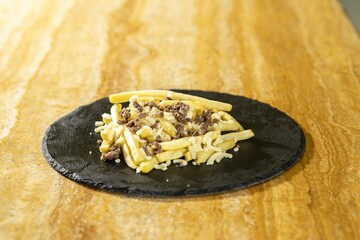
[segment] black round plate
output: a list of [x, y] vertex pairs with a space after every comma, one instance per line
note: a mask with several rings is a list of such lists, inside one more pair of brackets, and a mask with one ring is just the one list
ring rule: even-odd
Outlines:
[[252, 129], [256, 136], [248, 140], [237, 142], [240, 148], [239, 152], [227, 151], [234, 155], [232, 159], [224, 159], [219, 163], [209, 166], [204, 164], [200, 166], [189, 165], [185, 167], [179, 167], [174, 164], [170, 165], [167, 171], [154, 170], [147, 174], [136, 174], [134, 170], [129, 168], [123, 160], [118, 164], [111, 162], [104, 162], [100, 160], [100, 154], [96, 141], [100, 138], [99, 134], [94, 133], [94, 122], [100, 120], [103, 113], [110, 111], [111, 105], [106, 97], [95, 102], [77, 109], [53, 123], [46, 132], [42, 144], [43, 153], [47, 160], [54, 169], [68, 178], [92, 187], [134, 195], [162, 197], [168, 196], [213, 194], [231, 190], [240, 189], [263, 182], [284, 172], [297, 162], [302, 156], [305, 146], [305, 138], [303, 132], [297, 123], [284, 113], [268, 105], [255, 100], [223, 93], [187, 90], [174, 90], [181, 92], [226, 102], [233, 105], [232, 115], [247, 129]]

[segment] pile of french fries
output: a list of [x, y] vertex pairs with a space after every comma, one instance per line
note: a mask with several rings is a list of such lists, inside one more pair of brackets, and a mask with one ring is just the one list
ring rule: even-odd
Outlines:
[[[227, 103], [211, 100], [196, 96], [165, 90], [144, 90], [140, 91], [124, 92], [110, 95], [109, 100], [113, 104], [110, 110], [110, 114], [106, 113], [102, 114], [102, 120], [95, 123], [95, 132], [100, 133], [102, 140], [101, 144], [99, 148], [103, 155], [109, 152], [110, 148], [116, 145], [120, 146], [126, 164], [131, 168], [136, 169], [137, 173], [147, 173], [154, 169], [166, 170], [171, 163], [179, 163], [182, 167], [191, 162], [194, 165], [199, 165], [205, 163], [210, 166], [215, 162], [219, 162], [224, 158], [231, 158], [232, 154], [227, 153], [226, 151], [235, 147], [237, 142], [243, 140], [251, 138], [255, 135], [252, 130], [244, 130], [240, 123], [233, 118], [228, 112], [232, 110], [232, 105]], [[212, 110], [211, 119], [216, 119], [216, 123], [207, 129], [207, 133], [196, 136], [189, 136], [177, 138], [177, 130], [175, 126], [178, 122], [171, 112], [164, 112], [163, 117], [159, 117], [158, 108], [144, 107], [145, 116], [139, 117], [140, 113], [138, 109], [134, 106], [134, 102], [143, 106], [147, 102], [152, 102], [162, 108], [180, 102], [189, 105], [188, 116], [192, 120], [198, 115], [207, 110]], [[138, 119], [142, 126], [139, 130], [135, 131], [120, 122], [123, 118], [121, 111], [125, 102], [129, 102], [130, 120], [134, 120]], [[161, 146], [161, 151], [154, 154], [149, 154], [145, 152], [143, 148], [156, 140]], [[200, 126], [191, 121], [183, 126], [187, 128], [199, 129]], [[154, 123], [158, 123], [160, 126], [154, 130]], [[223, 135], [222, 132], [230, 132]], [[118, 163], [121, 160], [116, 159]]]

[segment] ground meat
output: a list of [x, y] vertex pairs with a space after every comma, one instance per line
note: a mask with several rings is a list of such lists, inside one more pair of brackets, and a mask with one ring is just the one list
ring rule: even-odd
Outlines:
[[165, 109], [163, 109], [167, 112], [172, 112], [176, 120], [180, 123], [186, 124], [185, 123], [187, 122], [186, 118], [188, 110], [189, 112], [190, 106], [187, 104], [185, 104], [181, 102], [177, 102], [176, 104], [170, 105], [165, 106]]
[[155, 140], [157, 142], [162, 142], [162, 139], [160, 135], [158, 135]]
[[132, 132], [136, 132], [137, 131], [142, 127], [143, 127], [143, 124], [139, 122], [139, 121], [137, 118], [136, 120], [132, 120], [126, 124], [126, 128], [127, 126]]
[[159, 105], [152, 101], [149, 101], [144, 103], [144, 107], [149, 106], [150, 108], [155, 107], [159, 109], [159, 110], [163, 110], [162, 109]]
[[159, 122], [158, 118], [152, 126], [149, 126], [153, 129], [157, 129], [159, 126], [160, 120]]
[[143, 110], [143, 108], [135, 99], [132, 103], [133, 107], [135, 108], [140, 112], [144, 111]]
[[174, 112], [173, 114], [175, 118], [179, 123], [186, 124], [186, 122], [187, 122], [185, 117], [186, 115], [185, 116], [183, 115], [179, 112]]
[[211, 116], [213, 113], [213, 111], [211, 110], [206, 110], [202, 112], [201, 116], [197, 114], [195, 117], [195, 123], [199, 125], [204, 122], [210, 123], [211, 121]]
[[179, 102], [175, 103], [177, 104], [169, 105], [165, 106], [165, 111], [170, 112], [178, 112], [183, 115], [186, 115], [188, 110], [190, 109], [190, 106], [189, 105], [179, 101]]
[[118, 159], [120, 156], [121, 150], [119, 145], [115, 145], [113, 146], [108, 150], [110, 151], [104, 154], [102, 154], [101, 158], [103, 161], [112, 160]]
[[187, 135], [190, 136], [199, 136], [199, 132], [193, 129], [189, 129], [187, 132]]
[[146, 113], [144, 112], [142, 112], [139, 114], [139, 118], [145, 118], [146, 117]]
[[162, 152], [162, 146], [158, 143], [160, 142], [155, 141], [154, 144], [155, 148], [154, 149], [154, 154], [156, 154]]
[[120, 115], [121, 115], [123, 119], [119, 120], [118, 123], [120, 124], [124, 124], [128, 122], [131, 116], [130, 110], [125, 108], [121, 110]]
[[187, 136], [187, 132], [185, 131], [184, 126], [183, 124], [177, 123], [179, 124], [174, 124], [176, 131], [177, 129], [176, 138], [180, 138], [185, 137]]
[[156, 107], [157, 104], [155, 102], [151, 101], [148, 101], [144, 103], [144, 107], [148, 106], [151, 107]]

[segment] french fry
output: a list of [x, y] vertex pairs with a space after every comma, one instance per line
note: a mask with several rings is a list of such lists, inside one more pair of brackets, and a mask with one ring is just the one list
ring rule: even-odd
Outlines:
[[198, 164], [200, 164], [206, 162], [207, 160], [215, 151], [210, 150], [206, 151], [202, 150], [204, 151], [201, 151], [197, 152], [197, 159], [194, 161]]
[[120, 104], [115, 104], [111, 107], [110, 111], [112, 119], [112, 122], [115, 123], [116, 123], [121, 119], [120, 112], [122, 108], [122, 105]]
[[156, 157], [153, 157], [149, 160], [145, 161], [141, 163], [140, 163], [139, 167], [140, 165], [140, 171], [146, 173], [150, 172], [154, 167], [155, 165], [159, 163]]
[[234, 141], [236, 140], [230, 139], [224, 141], [223, 142], [218, 144], [218, 145], [215, 146], [219, 148], [223, 151], [226, 151], [234, 147], [235, 147], [236, 142]]
[[111, 142], [104, 140], [103, 140], [99, 148], [99, 149], [101, 153], [105, 153], [108, 152], [110, 147], [111, 147], [112, 142]]
[[141, 137], [141, 138], [145, 139], [145, 138], [154, 134], [154, 131], [148, 126], [146, 125], [144, 126], [135, 133]]
[[160, 97], [138, 97], [137, 100], [137, 102], [143, 102], [141, 103], [149, 102], [153, 102], [158, 103], [164, 99]]
[[234, 139], [235, 141], [239, 141], [248, 139], [254, 136], [255, 135], [251, 129], [250, 129], [239, 132], [235, 132], [229, 133], [222, 135], [222, 138], [225, 139]]
[[[210, 150], [206, 151], [203, 151], [197, 152], [197, 156], [196, 163], [199, 164], [206, 162], [216, 151]], [[225, 152], [226, 151], [234, 147], [235, 145], [235, 140], [231, 139], [229, 139], [215, 146], [221, 149], [221, 151]]]
[[156, 156], [157, 160], [161, 163], [162, 162], [167, 162], [165, 161], [170, 160], [177, 159], [183, 157], [186, 151], [186, 149], [179, 149], [181, 150], [167, 151], [156, 154]]
[[193, 101], [197, 104], [209, 109], [216, 109], [226, 111], [231, 111], [232, 107], [232, 105], [227, 103], [211, 100], [204, 98], [196, 96], [181, 93], [169, 91], [167, 93], [167, 97], [170, 97], [171, 99], [178, 100], [189, 100]]
[[124, 158], [124, 159], [126, 163], [130, 168], [135, 169], [137, 168], [137, 164], [135, 163], [133, 157], [132, 159], [131, 153], [129, 147], [126, 143], [122, 143], [121, 146], [122, 151]]
[[164, 151], [171, 150], [176, 150], [185, 148], [191, 145], [191, 142], [188, 141], [189, 137], [184, 137], [186, 138], [182, 138], [166, 142], [161, 142], [160, 145], [162, 146], [162, 150]]
[[163, 130], [171, 136], [171, 137], [175, 137], [177, 132], [176, 129], [173, 124], [169, 121], [165, 119], [159, 119], [160, 123], [163, 128]]
[[141, 91], [136, 91], [124, 92], [116, 94], [111, 94], [109, 97], [110, 102], [113, 103], [123, 103], [129, 101], [129, 100], [132, 96], [136, 95], [140, 97], [155, 97], [164, 99], [167, 95], [167, 91], [165, 90], [139, 90]]
[[101, 132], [100, 134], [102, 139], [103, 139], [110, 142], [111, 143], [113, 142], [114, 138], [115, 131], [112, 126], [111, 124], [110, 126], [109, 126], [102, 131]]
[[124, 136], [127, 144], [130, 149], [131, 154], [135, 163], [138, 164], [139, 164], [146, 159], [144, 157], [139, 150], [139, 144], [135, 138], [133, 137], [131, 132], [126, 127], [124, 131]]
[[189, 161], [193, 159], [190, 152], [188, 150], [184, 155], [186, 161]]
[[222, 131], [242, 131], [243, 129], [243, 128], [237, 120], [235, 119], [229, 114], [225, 112], [221, 111], [220, 110], [217, 114], [220, 118], [220, 124], [219, 124], [221, 132]]

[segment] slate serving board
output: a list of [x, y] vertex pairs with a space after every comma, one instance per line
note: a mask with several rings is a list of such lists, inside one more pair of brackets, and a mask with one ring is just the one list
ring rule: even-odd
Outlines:
[[299, 161], [305, 149], [305, 139], [303, 131], [295, 121], [286, 114], [267, 104], [247, 98], [223, 93], [191, 90], [173, 90], [180, 92], [191, 94], [229, 103], [233, 105], [233, 109], [230, 113], [247, 129], [252, 129], [256, 135], [251, 139], [238, 142], [240, 148], [239, 152], [227, 151], [233, 155], [233, 159], [224, 159], [219, 163], [209, 166], [204, 164], [200, 166], [189, 165], [185, 167], [179, 167], [174, 164], [170, 165], [167, 171], [154, 170], [147, 174], [136, 174], [134, 170], [127, 167], [123, 159], [119, 164], [101, 161], [96, 141], [100, 138], [99, 134], [94, 133], [94, 122], [100, 120], [103, 113], [110, 111], [111, 105], [107, 98], [101, 99], [86, 106], [82, 106], [53, 123], [47, 130], [43, 138], [42, 147], [43, 153], [46, 159], [54, 169], [66, 177], [85, 185], [95, 188], [137, 196], [167, 197], [212, 194], [241, 189], [263, 182], [282, 173]]

